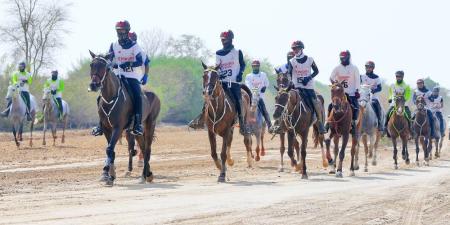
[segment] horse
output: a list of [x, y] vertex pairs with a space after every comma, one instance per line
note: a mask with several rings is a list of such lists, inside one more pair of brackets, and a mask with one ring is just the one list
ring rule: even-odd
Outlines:
[[408, 127], [409, 122], [407, 117], [405, 115], [405, 99], [403, 93], [396, 92], [394, 99], [394, 107], [389, 120], [387, 129], [391, 137], [392, 142], [394, 150], [393, 153], [394, 165], [394, 169], [398, 169], [397, 151], [397, 138], [400, 138], [402, 142], [402, 158], [408, 166], [410, 162], [407, 146], [408, 140], [410, 135], [409, 126]]
[[[352, 114], [352, 110], [351, 105], [346, 96], [344, 87], [344, 83], [335, 82], [331, 86], [332, 110], [326, 121], [330, 124], [330, 132], [329, 137], [325, 140], [327, 151], [327, 157], [331, 167], [330, 174], [336, 173], [335, 174], [336, 177], [341, 178], [343, 177], [342, 170], [342, 165], [345, 155], [345, 150], [349, 140], [351, 128]], [[354, 156], [356, 151], [356, 147], [357, 141], [355, 136], [352, 138], [351, 159], [350, 175], [353, 176], [355, 167], [354, 166]], [[330, 147], [331, 139], [333, 139], [334, 145], [334, 161], [331, 157], [330, 152]], [[342, 143], [340, 151], [339, 149], [339, 141], [342, 136]], [[337, 168], [336, 167], [337, 157], [339, 153], [339, 160]]]
[[[433, 112], [434, 119], [435, 137], [430, 139], [430, 142], [432, 142], [434, 138], [435, 142], [435, 158], [439, 158], [443, 144], [443, 138], [445, 134], [446, 127], [446, 123], [444, 121], [443, 125], [444, 125], [443, 133], [441, 133], [439, 121], [436, 115], [436, 112]], [[430, 155], [430, 161], [432, 158], [432, 150], [431, 148]]]
[[[377, 150], [381, 135], [381, 134], [378, 130], [378, 120], [375, 112], [371, 103], [371, 85], [361, 85], [360, 92], [360, 97], [358, 102], [360, 111], [359, 112], [359, 119], [361, 124], [358, 128], [358, 133], [359, 133], [355, 159], [355, 170], [359, 169], [359, 155], [360, 143], [361, 139], [364, 146], [365, 154], [365, 164], [364, 171], [368, 173], [368, 158], [372, 158], [372, 165], [375, 166], [377, 165]], [[380, 120], [384, 123], [384, 117]], [[383, 116], [384, 112], [379, 113]]]
[[429, 157], [432, 149], [431, 132], [430, 120], [429, 122], [427, 111], [425, 98], [422, 96], [418, 96], [415, 102], [416, 108], [412, 129], [414, 130], [414, 136], [416, 151], [416, 165], [418, 166], [420, 165], [418, 156], [420, 151], [419, 144], [419, 140], [421, 146], [424, 153], [424, 164], [428, 167], [430, 158]]
[[[44, 115], [44, 119], [43, 136], [42, 145], [46, 145], [46, 135], [47, 125], [50, 124], [52, 133], [53, 141], [53, 146], [57, 145], [56, 144], [56, 137], [57, 139], [56, 132], [57, 126], [59, 119], [59, 113], [56, 99], [51, 93], [50, 89], [44, 89], [42, 99], [44, 107], [43, 113]], [[62, 116], [62, 120], [63, 129], [62, 134], [61, 143], [65, 143], [65, 130], [68, 123], [68, 119], [70, 111], [69, 105], [66, 101], [62, 100], [63, 108]]]
[[[22, 135], [24, 122], [26, 121], [26, 115], [27, 111], [26, 104], [23, 98], [20, 93], [20, 85], [18, 84], [8, 85], [8, 88], [6, 98], [11, 99], [12, 103], [10, 107], [9, 117], [13, 125], [12, 130], [16, 146], [20, 149], [20, 143], [23, 139]], [[30, 115], [32, 119], [31, 121], [35, 121], [36, 107], [36, 102], [34, 96], [30, 95]], [[34, 123], [30, 121], [30, 133], [29, 146], [32, 147], [33, 145], [33, 133]]]
[[[309, 131], [314, 121], [313, 111], [305, 106], [305, 100], [300, 95], [298, 91], [294, 89], [293, 90], [291, 85], [285, 89], [279, 89], [275, 101], [275, 110], [273, 116], [274, 120], [280, 120], [280, 123], [284, 123], [284, 125], [287, 129], [288, 139], [288, 154], [291, 160], [291, 164], [295, 169], [297, 171], [301, 171], [302, 175], [301, 179], [308, 179], [306, 164], [306, 151]], [[294, 157], [293, 146], [297, 135], [299, 135], [301, 140], [301, 158], [300, 165]]]
[[[322, 164], [323, 168], [327, 168], [328, 166], [328, 162], [325, 149], [324, 148], [324, 134], [320, 134], [319, 131], [319, 120], [315, 120], [317, 121], [313, 124], [313, 138], [314, 148], [317, 148], [320, 144], [322, 159]], [[320, 103], [321, 107], [322, 118], [325, 118], [324, 102], [324, 98], [321, 94], [317, 93], [316, 94], [317, 98]]]
[[[203, 70], [203, 80], [205, 112], [204, 115], [206, 124], [208, 128], [208, 134], [211, 150], [211, 156], [216, 166], [220, 171], [218, 182], [226, 182], [226, 164], [233, 167], [234, 161], [231, 155], [231, 145], [233, 138], [233, 132], [237, 114], [234, 102], [223, 87], [223, 84], [219, 78], [218, 71], [220, 65], [213, 67], [209, 67], [202, 62]], [[247, 86], [241, 83], [241, 89], [243, 109], [242, 113], [245, 119], [249, 110], [251, 102], [251, 94]], [[244, 144], [246, 148], [247, 156], [247, 163], [249, 168], [251, 168], [253, 157], [251, 145], [251, 134], [244, 134]], [[216, 150], [217, 146], [216, 139], [217, 134], [223, 138], [222, 149], [220, 156], [222, 160], [219, 161]]]
[[[285, 133], [286, 135], [288, 129], [287, 128], [284, 123], [283, 123], [279, 120], [275, 120], [273, 127], [274, 128], [278, 128], [277, 132], [280, 136], [280, 164], [278, 169], [279, 173], [284, 171], [284, 161], [283, 159], [285, 151]], [[283, 88], [287, 88], [290, 84], [290, 81], [286, 73], [279, 72], [279, 71], [275, 69], [275, 71], [277, 74], [277, 86], [273, 86], [277, 91]], [[300, 161], [300, 147], [299, 143], [296, 138], [295, 140], [294, 138], [294, 146], [296, 154], [297, 158], [296, 156], [297, 161]], [[291, 166], [295, 166], [293, 165], [291, 164]]]
[[[256, 87], [251, 90], [252, 96], [251, 104], [249, 112], [247, 114], [247, 123], [251, 131], [252, 135], [254, 135], [256, 140], [256, 146], [255, 153], [256, 151], [255, 161], [260, 161], [260, 156], [264, 156], [265, 154], [264, 141], [265, 125], [263, 116], [258, 106], [258, 103], [261, 97], [260, 92], [258, 87]], [[250, 141], [252, 142], [251, 138]]]
[[[116, 175], [114, 163], [115, 157], [114, 149], [116, 144], [124, 129], [127, 129], [131, 123], [131, 118], [133, 111], [132, 106], [132, 102], [125, 83], [117, 76], [113, 72], [111, 65], [111, 54], [104, 55], [96, 55], [89, 50], [92, 59], [90, 66], [90, 72], [91, 82], [88, 89], [95, 92], [100, 91], [100, 99], [98, 103], [98, 113], [101, 123], [108, 145], [106, 149], [106, 156], [105, 164], [100, 181], [104, 182], [108, 186], [113, 186]], [[142, 92], [141, 96], [143, 109], [142, 112], [142, 122], [144, 126], [144, 135], [132, 137], [127, 134], [128, 148], [130, 157], [128, 172], [131, 172], [132, 166], [132, 158], [136, 153], [134, 149], [134, 145], [129, 144], [137, 140], [141, 150], [143, 151], [144, 159], [144, 164], [142, 174], [140, 178], [140, 183], [152, 182], [154, 177], [150, 167], [151, 147], [154, 137], [156, 122], [160, 109], [160, 100], [153, 92]]]

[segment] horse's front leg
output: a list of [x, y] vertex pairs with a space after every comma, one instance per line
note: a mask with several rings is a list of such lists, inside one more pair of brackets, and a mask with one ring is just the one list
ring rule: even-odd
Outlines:
[[[44, 119], [43, 134], [43, 138], [42, 145], [44, 145], [45, 147], [46, 143], [46, 136], [47, 124], [46, 117], [44, 114]], [[45, 115], [45, 112], [44, 113]]]
[[[133, 168], [133, 158], [137, 153], [137, 151], [135, 149], [135, 138], [130, 132], [126, 132], [126, 138], [128, 145], [129, 159], [128, 166], [128, 170], [125, 175], [126, 176], [130, 176], [132, 172]], [[121, 139], [120, 137], [119, 140]]]
[[[247, 161], [247, 166], [248, 168], [252, 168], [253, 164], [253, 160], [252, 145], [252, 139], [251, 135], [247, 134], [245, 135], [244, 136], [244, 144], [246, 149]], [[257, 161], [259, 161], [259, 155], [257, 155]], [[259, 153], [260, 152], [256, 153], [259, 154]]]
[[391, 141], [392, 139], [393, 149], [394, 147], [393, 153], [394, 165], [394, 169], [398, 169], [398, 164], [397, 155], [398, 151], [397, 146], [397, 142], [396, 138], [392, 136]]
[[406, 157], [405, 162], [408, 166], [410, 163], [408, 148], [407, 143], [408, 145], [408, 139], [405, 135], [403, 138], [402, 136], [402, 148], [405, 153], [405, 159]]
[[67, 125], [68, 119], [67, 120], [67, 115], [65, 115], [63, 119], [63, 125], [62, 136], [61, 143], [65, 143], [65, 130]]
[[217, 168], [217, 169], [222, 170], [222, 168], [219, 158], [218, 160], [217, 150], [216, 152], [217, 147], [216, 134], [213, 132], [209, 130], [208, 131], [208, 136], [210, 144], [211, 150], [211, 156]]
[[424, 153], [424, 162], [426, 167], [427, 165], [428, 167], [429, 163], [430, 158], [428, 157], [432, 154], [429, 154], [430, 152], [429, 144], [432, 144], [428, 142], [432, 142], [433, 141], [427, 138], [425, 136], [422, 144], [422, 146]]
[[355, 176], [355, 171], [357, 167], [356, 168], [357, 162], [357, 158], [356, 154], [358, 145], [358, 140], [356, 136], [352, 136], [351, 154], [351, 159], [350, 172], [350, 176]]
[[256, 145], [256, 149], [255, 150], [256, 154], [255, 161], [260, 161], [260, 150], [261, 152], [260, 145], [260, 137], [261, 139], [260, 134], [261, 136], [260, 132], [256, 131], [258, 132], [255, 132]]
[[264, 138], [265, 131], [265, 127], [263, 124], [263, 126], [260, 133], [260, 140], [261, 152], [261, 156], [265, 156]]
[[33, 111], [32, 115], [32, 119], [30, 123], [30, 137], [29, 144], [31, 148], [33, 145], [33, 134], [34, 124], [35, 114]]
[[339, 158], [337, 170], [336, 175], [336, 177], [341, 178], [343, 177], [342, 169], [343, 163], [343, 161], [345, 157], [345, 150], [348, 143], [348, 142], [350, 135], [347, 133], [342, 136], [342, 143], [341, 148], [339, 151]]
[[[226, 169], [227, 151], [227, 143], [229, 136], [231, 132], [231, 128], [229, 128], [225, 133], [223, 137], [222, 147], [221, 154], [221, 170], [220, 174], [218, 178], [218, 182], [225, 182], [226, 180], [226, 173], [227, 167]], [[247, 157], [248, 155], [248, 149], [247, 151]]]
[[295, 167], [295, 171], [297, 172], [300, 171], [300, 166], [296, 165], [298, 164], [294, 156], [294, 152], [293, 148], [294, 146], [294, 142], [296, 138], [294, 132], [290, 130], [287, 132], [288, 148], [288, 156], [290, 157], [291, 161], [291, 167]]
[[[420, 149], [419, 146], [419, 136], [416, 136], [414, 139], [415, 143], [416, 157], [416, 165], [418, 166], [420, 165], [419, 161], [419, 157], [418, 157]], [[424, 153], [425, 155], [425, 152]]]
[[106, 153], [107, 157], [106, 164], [109, 168], [108, 173], [108, 178], [105, 185], [112, 186], [116, 177], [115, 167], [114, 163], [115, 159], [115, 146], [121, 134], [122, 130], [121, 128], [115, 127], [112, 131], [111, 137], [108, 143], [108, 145], [106, 149]]
[[[227, 144], [227, 163], [229, 166], [233, 166], [234, 164], [234, 159], [232, 158], [231, 151], [231, 145], [232, 145], [234, 129], [232, 127], [230, 132], [232, 132], [228, 135]], [[251, 148], [251, 146], [249, 147]], [[249, 150], [251, 151], [251, 149]]]
[[56, 129], [57, 127], [56, 122], [52, 122], [51, 127], [52, 125], [51, 131], [52, 129], [53, 144], [53, 146], [56, 146], [56, 140], [57, 138], [56, 133]]
[[16, 146], [18, 149], [20, 146], [20, 142], [18, 140], [18, 136], [17, 138], [18, 133], [16, 129], [16, 127], [17, 126], [13, 125], [13, 129], [12, 130]]
[[283, 132], [284, 133], [280, 133], [280, 163], [278, 171], [281, 172], [285, 171], [284, 170], [284, 165], [283, 158], [285, 150], [285, 133]]
[[302, 143], [301, 146], [301, 153], [302, 175], [301, 179], [308, 179], [306, 163], [306, 157], [307, 151], [306, 153], [308, 138], [308, 132], [305, 132], [305, 134], [301, 136]]

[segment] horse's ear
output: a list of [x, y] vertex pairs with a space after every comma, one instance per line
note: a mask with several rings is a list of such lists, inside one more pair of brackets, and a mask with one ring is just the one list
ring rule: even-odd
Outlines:
[[220, 69], [221, 65], [220, 63], [218, 66], [217, 64], [215, 68], [214, 68], [216, 71]]
[[201, 61], [203, 69], [206, 70], [207, 69], [207, 65], [202, 61]]
[[274, 85], [275, 86], [273, 86], [275, 90], [279, 91], [279, 88], [278, 87]]
[[96, 56], [90, 49], [89, 52], [92, 58], [95, 58]]
[[112, 58], [113, 53], [111, 52], [110, 52], [104, 56], [105, 59], [109, 60], [113, 59]]

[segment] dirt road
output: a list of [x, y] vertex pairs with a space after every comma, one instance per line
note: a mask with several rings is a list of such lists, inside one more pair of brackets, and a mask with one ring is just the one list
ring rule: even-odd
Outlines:
[[[432, 161], [429, 167], [401, 164], [399, 171], [392, 169], [391, 149], [381, 149], [378, 167], [369, 167], [369, 173], [357, 171], [356, 177], [348, 177], [349, 162], [344, 163], [344, 179], [337, 179], [321, 167], [319, 150], [309, 148], [307, 160], [310, 180], [301, 180], [299, 174], [292, 172], [286, 162], [286, 172], [278, 173], [277, 168], [279, 163], [278, 138], [267, 142], [267, 155], [251, 169], [247, 169], [242, 138], [235, 134], [232, 151], [236, 163], [229, 171], [229, 182], [221, 185], [216, 182], [218, 173], [210, 157], [206, 132], [187, 132], [185, 128], [161, 127], [156, 130], [158, 138], [151, 161], [155, 179], [153, 184], [138, 184], [137, 178], [142, 168], [136, 168], [132, 177], [125, 177], [127, 154], [125, 146], [117, 146], [118, 178], [115, 187], [107, 188], [97, 181], [103, 164], [105, 142], [103, 137], [94, 138], [88, 135], [88, 131], [70, 131], [65, 145], [58, 142], [56, 147], [42, 147], [37, 133], [36, 147], [17, 150], [8, 134], [0, 134], [0, 224], [323, 224], [327, 223], [340, 224], [449, 224], [450, 218], [450, 158], [446, 147], [442, 159]], [[410, 156], [414, 152], [410, 146]]]

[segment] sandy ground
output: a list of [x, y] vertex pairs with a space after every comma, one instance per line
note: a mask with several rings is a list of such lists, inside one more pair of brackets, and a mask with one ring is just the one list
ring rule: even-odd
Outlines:
[[[106, 187], [98, 181], [104, 158], [105, 139], [88, 135], [88, 131], [69, 131], [65, 145], [58, 142], [56, 147], [41, 145], [40, 132], [35, 135], [35, 147], [29, 148], [26, 143], [18, 151], [13, 143], [10, 134], [0, 133], [0, 224], [327, 224], [450, 224], [450, 156], [445, 142], [443, 158], [434, 159], [428, 167], [423, 166], [407, 165], [401, 162], [399, 171], [393, 169], [392, 150], [388, 147], [379, 149], [379, 164], [375, 167], [369, 165], [369, 172], [357, 171], [355, 177], [349, 177], [349, 162], [344, 163], [344, 179], [336, 178], [321, 167], [319, 149], [308, 148], [307, 164], [309, 171], [309, 180], [301, 180], [299, 174], [292, 172], [285, 154], [285, 172], [278, 172], [279, 158], [279, 137], [266, 141], [266, 156], [251, 169], [247, 169], [243, 140], [237, 133], [232, 146], [232, 153], [236, 163], [229, 169], [228, 182], [224, 184], [216, 183], [218, 172], [211, 159], [207, 135], [205, 131], [191, 132], [179, 127], [159, 127], [150, 165], [156, 177], [152, 184], [138, 184], [137, 178], [141, 172], [141, 168], [135, 168], [132, 177], [124, 177], [127, 161], [127, 151], [123, 144], [116, 148], [118, 178], [114, 187]], [[410, 156], [414, 154], [410, 145]]]

